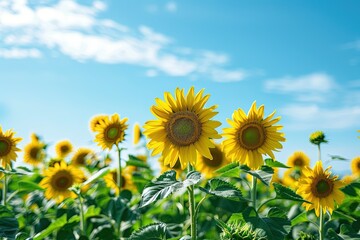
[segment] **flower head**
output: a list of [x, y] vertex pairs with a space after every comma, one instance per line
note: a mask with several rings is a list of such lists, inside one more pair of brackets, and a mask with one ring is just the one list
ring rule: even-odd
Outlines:
[[11, 129], [6, 131], [7, 132], [3, 132], [1, 126], [0, 127], [0, 160], [3, 167], [5, 167], [13, 161], [15, 161], [17, 157], [17, 153], [15, 153], [21, 150], [17, 147], [17, 145], [22, 139], [23, 138], [18, 138], [14, 136], [16, 134]]
[[87, 165], [87, 161], [89, 160], [93, 153], [94, 152], [90, 149], [86, 148], [79, 148], [75, 153], [71, 159], [71, 164], [75, 166], [83, 166]]
[[351, 162], [351, 166], [352, 174], [360, 177], [360, 157], [356, 157], [354, 158], [353, 158]]
[[320, 145], [321, 143], [325, 143], [329, 142], [325, 139], [325, 135], [323, 131], [316, 131], [312, 133], [311, 134], [309, 139], [312, 144], [316, 145]]
[[108, 116], [103, 114], [98, 114], [100, 115], [95, 115], [95, 116], [91, 118], [90, 122], [89, 127], [92, 132], [96, 132], [96, 129], [99, 124], [103, 121], [105, 121], [105, 119], [109, 119], [109, 117]]
[[133, 142], [135, 145], [138, 144], [138, 143], [143, 135], [142, 134], [140, 127], [138, 123], [136, 123], [133, 128]]
[[66, 140], [61, 140], [63, 141], [59, 141], [55, 146], [55, 149], [56, 153], [59, 158], [63, 158], [67, 156], [72, 152], [73, 148], [73, 147], [70, 141]]

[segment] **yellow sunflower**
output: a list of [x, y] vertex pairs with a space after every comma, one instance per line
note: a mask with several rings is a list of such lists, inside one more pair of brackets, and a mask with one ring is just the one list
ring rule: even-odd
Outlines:
[[17, 153], [21, 149], [17, 148], [17, 144], [23, 139], [21, 138], [14, 137], [15, 132], [14, 132], [10, 129], [5, 132], [2, 131], [2, 127], [0, 125], [0, 160], [2, 164], [3, 167], [5, 167], [13, 161], [16, 161], [17, 155], [16, 151]]
[[70, 197], [74, 199], [77, 195], [68, 189], [75, 184], [80, 184], [83, 180], [84, 176], [83, 172], [79, 169], [72, 166], [68, 166], [64, 161], [59, 164], [55, 164], [55, 166], [50, 168], [46, 169], [44, 173], [44, 177], [41, 181], [39, 185], [45, 189], [45, 197], [48, 199], [54, 199], [58, 203], [62, 202], [65, 199]]
[[306, 166], [310, 166], [310, 159], [304, 152], [300, 151], [296, 151], [288, 158], [287, 165], [291, 167], [298, 167], [301, 169]]
[[280, 119], [280, 117], [272, 119], [275, 113], [275, 111], [265, 118], [264, 117], [264, 105], [261, 105], [258, 109], [256, 106], [256, 101], [254, 101], [247, 115], [245, 113], [242, 109], [235, 110], [232, 116], [233, 120], [228, 119], [227, 121], [233, 127], [224, 129], [224, 135], [227, 139], [223, 141], [223, 148], [229, 158], [233, 161], [237, 161], [248, 166], [252, 169], [257, 169], [264, 164], [262, 154], [266, 154], [273, 159], [276, 159], [272, 151], [277, 151], [282, 148], [282, 144], [279, 143], [285, 141], [284, 134], [279, 132], [278, 132], [283, 126], [275, 125]]
[[213, 158], [212, 160], [211, 160], [206, 157], [199, 154], [196, 162], [195, 169], [204, 174], [206, 178], [210, 178], [214, 176], [216, 176], [215, 175], [214, 171], [229, 163], [231, 163], [230, 162], [225, 155], [218, 144], [215, 144], [216, 147], [210, 149], [211, 154]]
[[30, 137], [31, 138], [31, 142], [40, 142], [40, 138], [37, 134], [33, 133], [32, 133]]
[[73, 148], [73, 147], [70, 141], [66, 140], [61, 140], [63, 141], [59, 141], [55, 146], [55, 150], [58, 157], [63, 158], [67, 156], [72, 152]]
[[307, 211], [314, 209], [317, 216], [319, 216], [322, 208], [324, 214], [327, 210], [331, 213], [335, 208], [335, 204], [341, 204], [345, 197], [343, 192], [340, 189], [346, 184], [342, 181], [338, 181], [337, 176], [333, 176], [332, 177], [328, 167], [324, 172], [321, 161], [317, 161], [315, 166], [313, 170], [307, 167], [302, 171], [303, 175], [299, 180], [298, 184], [298, 188], [296, 192], [300, 195], [306, 200], [312, 203], [303, 203], [303, 205]]
[[297, 189], [296, 188], [298, 181], [303, 174], [300, 168], [296, 167], [297, 168], [292, 168], [285, 170], [283, 177], [283, 181], [284, 185], [285, 185], [293, 189]]
[[[128, 167], [125, 167], [122, 171], [120, 183], [121, 183], [121, 190], [122, 190], [126, 189], [131, 191], [132, 190], [136, 189], [135, 185], [133, 184], [132, 177], [132, 173], [130, 167], [128, 170]], [[117, 184], [117, 169], [114, 169], [104, 176], [104, 180], [106, 184], [110, 189], [114, 190], [116, 195], [119, 195], [120, 191], [120, 190]]]
[[180, 160], [178, 159], [173, 167], [172, 166], [171, 168], [169, 164], [165, 165], [164, 162], [163, 157], [160, 157], [158, 161], [159, 161], [160, 165], [160, 168], [161, 174], [167, 171], [174, 170], [176, 171], [176, 174], [177, 178], [180, 178], [184, 171], [181, 166]]
[[105, 119], [109, 120], [109, 117], [108, 116], [103, 114], [101, 114], [94, 116], [90, 121], [90, 122], [89, 126], [91, 131], [94, 132], [96, 131], [96, 127], [103, 121], [105, 121]]
[[353, 176], [354, 175], [360, 176], [360, 157], [354, 157], [356, 158], [352, 159], [351, 164], [351, 168]]
[[36, 140], [31, 142], [24, 147], [24, 162], [25, 162], [34, 166], [36, 166], [41, 163], [42, 163], [45, 157], [44, 144]]
[[142, 134], [140, 127], [138, 123], [137, 123], [135, 124], [134, 125], [133, 132], [134, 136], [133, 137], [133, 142], [135, 146], [140, 140], [143, 135]]
[[75, 166], [84, 166], [86, 165], [88, 160], [90, 159], [93, 152], [91, 149], [85, 148], [79, 148], [75, 153], [72, 158], [71, 160], [71, 164]]
[[185, 97], [183, 89], [176, 88], [175, 93], [175, 98], [166, 91], [164, 95], [165, 101], [158, 98], [155, 99], [157, 104], [151, 107], [151, 111], [157, 119], [146, 122], [144, 134], [150, 139], [148, 145], [149, 149], [153, 149], [152, 156], [162, 153], [164, 160], [164, 164], [173, 167], [179, 158], [181, 167], [183, 170], [189, 162], [194, 166], [197, 158], [198, 153], [212, 160], [212, 157], [209, 148], [214, 148], [215, 146], [210, 139], [217, 138], [221, 138], [216, 129], [221, 123], [210, 119], [218, 113], [213, 110], [218, 106], [212, 106], [208, 108], [204, 107], [210, 96], [210, 95], [203, 96], [204, 89], [200, 90], [196, 95], [194, 92], [194, 87], [191, 87]]
[[66, 163], [64, 159], [62, 158], [51, 158], [47, 165], [49, 166], [47, 167], [53, 167], [57, 164], [59, 164], [63, 162]]
[[95, 129], [98, 133], [96, 136], [95, 142], [104, 149], [109, 148], [107, 149], [111, 149], [113, 145], [116, 145], [124, 140], [125, 135], [125, 131], [128, 127], [127, 123], [126, 125], [127, 118], [125, 118], [121, 120], [118, 114], [114, 113], [111, 118], [105, 118], [97, 125]]

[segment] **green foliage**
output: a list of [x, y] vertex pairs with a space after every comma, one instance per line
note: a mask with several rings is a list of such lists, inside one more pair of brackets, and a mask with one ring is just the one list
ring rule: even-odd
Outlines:
[[169, 237], [171, 237], [169, 231], [168, 233], [167, 227], [165, 223], [154, 223], [141, 228], [138, 230], [132, 233], [132, 234], [129, 239], [130, 240], [142, 240], [146, 239], [157, 240], [165, 240]]
[[229, 164], [224, 166], [216, 170], [215, 173], [216, 174], [222, 177], [239, 177], [241, 172], [239, 165], [239, 163], [231, 163]]
[[343, 188], [341, 190], [346, 194], [352, 197], [360, 198], [359, 189], [360, 191], [360, 182], [353, 182], [347, 185]]
[[297, 194], [289, 188], [277, 183], [273, 183], [273, 185], [275, 189], [276, 195], [276, 199], [282, 199], [296, 201], [302, 202], [306, 202], [310, 203], [308, 201], [304, 200], [301, 196]]
[[19, 225], [17, 219], [16, 220], [15, 216], [12, 211], [11, 211], [6, 207], [2, 205], [0, 205], [0, 237], [11, 239], [14, 239], [19, 227]]
[[142, 160], [133, 155], [128, 155], [129, 158], [127, 162], [126, 160], [126, 166], [132, 166], [144, 168], [148, 169], [150, 168], [148, 164]]
[[268, 159], [265, 159], [265, 162], [266, 166], [272, 167], [272, 168], [276, 167], [281, 168], [291, 168], [282, 163], [277, 161], [270, 158], [266, 158]]
[[206, 185], [205, 188], [199, 187], [201, 191], [214, 196], [236, 201], [247, 201], [247, 200], [243, 198], [241, 191], [237, 187], [230, 183], [217, 178], [216, 178], [209, 180]]
[[263, 165], [260, 170], [251, 170], [248, 166], [244, 165], [241, 165], [240, 168], [243, 171], [253, 176], [254, 176], [266, 185], [269, 186], [273, 175], [274, 171], [271, 167]]

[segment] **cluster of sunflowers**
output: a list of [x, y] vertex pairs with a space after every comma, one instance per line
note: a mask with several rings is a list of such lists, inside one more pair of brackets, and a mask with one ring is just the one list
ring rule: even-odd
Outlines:
[[[56, 157], [50, 157], [47, 153], [48, 144], [35, 134], [31, 134], [31, 141], [23, 149], [24, 162], [33, 166], [32, 170], [22, 166], [15, 168], [13, 164], [20, 150], [17, 146], [22, 139], [14, 136], [13, 130], [2, 131], [0, 126], [0, 153], [2, 188], [0, 211], [0, 238], [19, 239], [232, 239], [360, 239], [360, 181], [360, 157], [354, 158], [351, 163], [352, 175], [340, 179], [330, 173], [329, 167], [324, 170], [321, 155], [321, 145], [328, 142], [321, 130], [310, 135], [310, 142], [318, 147], [319, 156], [314, 168], [310, 169], [310, 159], [304, 152], [298, 151], [288, 158], [287, 165], [277, 161], [273, 152], [281, 149], [285, 138], [278, 124], [280, 117], [274, 117], [275, 111], [264, 117], [264, 105], [257, 107], [254, 101], [247, 114], [241, 109], [235, 110], [231, 119], [226, 120], [231, 125], [220, 134], [216, 129], [222, 124], [214, 119], [216, 106], [204, 107], [210, 97], [202, 90], [196, 93], [193, 87], [185, 94], [184, 89], [175, 89], [175, 96], [165, 91], [164, 100], [156, 98], [156, 104], [150, 108], [156, 119], [145, 122], [143, 133], [138, 123], [134, 125], [134, 145], [146, 153], [142, 155], [129, 155], [125, 160], [122, 147], [128, 127], [126, 118], [121, 119], [118, 114], [94, 116], [90, 122], [90, 129], [95, 135], [95, 141], [102, 150], [99, 154], [88, 148], [78, 148], [75, 152], [70, 141], [64, 140], [55, 144]], [[152, 159], [157, 159], [161, 167], [160, 177], [154, 172]], [[116, 149], [118, 162], [114, 163], [108, 152]], [[285, 169], [283, 177], [279, 177], [279, 168]], [[216, 142], [224, 136], [223, 142]]]

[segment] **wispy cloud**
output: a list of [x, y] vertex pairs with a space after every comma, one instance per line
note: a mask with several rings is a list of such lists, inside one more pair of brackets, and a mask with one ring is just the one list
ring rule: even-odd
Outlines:
[[[79, 62], [94, 61], [105, 64], [129, 64], [143, 67], [146, 75], [152, 77], [163, 74], [174, 76], [187, 76], [193, 78], [206, 78], [218, 81], [239, 81], [250, 76], [250, 72], [240, 68], [236, 69], [229, 69], [225, 67], [230, 61], [226, 54], [213, 52], [208, 50], [199, 50], [175, 45], [172, 38], [156, 31], [146, 25], [135, 28], [131, 28], [111, 19], [103, 19], [98, 16], [100, 12], [104, 11], [108, 8], [103, 1], [94, 1], [89, 5], [84, 5], [72, 0], [63, 0], [50, 4], [29, 4], [27, 0], [0, 0], [0, 34], [4, 37], [0, 39], [0, 44], [3, 45], [1, 57], [16, 56], [20, 58], [48, 56], [46, 52], [51, 51], [59, 52]], [[170, 1], [164, 7], [169, 11], [177, 11], [177, 3]], [[189, 49], [186, 54], [178, 52], [179, 49]]]
[[360, 52], [360, 40], [358, 40], [344, 44], [344, 48], [348, 49], [352, 49], [359, 50]]
[[325, 94], [329, 93], [332, 89], [333, 90], [336, 86], [335, 82], [331, 76], [325, 73], [317, 72], [310, 74], [296, 77], [288, 76], [276, 79], [272, 79], [266, 80], [264, 86], [266, 91], [275, 93], [288, 94], [292, 94], [296, 96], [297, 100], [301, 101], [312, 102], [319, 102], [324, 101]]
[[315, 104], [310, 105], [306, 105], [292, 104], [294, 105], [289, 105], [279, 110], [280, 114], [283, 115], [284, 119], [288, 120], [287, 128], [294, 130], [315, 130], [320, 128], [323, 129], [344, 129], [359, 126], [360, 111], [360, 107], [356, 106], [340, 108], [322, 108]]

